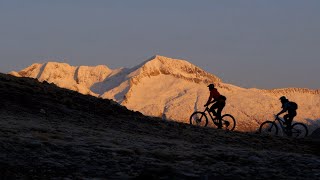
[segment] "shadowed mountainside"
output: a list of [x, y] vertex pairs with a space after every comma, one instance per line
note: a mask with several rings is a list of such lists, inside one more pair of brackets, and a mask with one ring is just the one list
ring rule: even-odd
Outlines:
[[79, 179], [92, 178], [113, 179], [132, 179], [136, 178], [159, 179], [269, 179], [320, 179], [319, 139], [294, 139], [262, 136], [250, 133], [230, 132], [208, 128], [200, 128], [181, 123], [164, 121], [158, 118], [148, 117], [124, 107], [111, 100], [97, 98], [89, 95], [85, 95], [50, 84], [27, 78], [18, 78], [8, 75], [0, 74], [0, 96], [2, 103], [0, 110], [1, 119], [0, 124], [0, 173], [2, 178], [13, 179], [60, 179], [64, 178]]

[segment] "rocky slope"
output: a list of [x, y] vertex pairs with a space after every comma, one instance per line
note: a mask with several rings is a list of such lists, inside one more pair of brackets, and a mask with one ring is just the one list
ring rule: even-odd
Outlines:
[[185, 124], [145, 116], [138, 112], [129, 110], [113, 101], [80, 94], [45, 82], [41, 83], [33, 79], [16, 77], [0, 74], [0, 97], [2, 101], [0, 108], [0, 173], [2, 179], [143, 179], [241, 179], [320, 179], [320, 171], [319, 136], [303, 139], [293, 139], [278, 137], [269, 137], [251, 133], [229, 132], [208, 128], [195, 127]]
[[21, 77], [29, 77], [36, 78], [42, 81], [52, 82], [61, 87], [77, 91], [84, 94], [88, 94], [114, 100], [130, 109], [141, 112], [146, 115], [159, 117], [180, 122], [188, 122], [190, 114], [196, 111], [203, 111], [205, 103], [208, 97], [208, 92], [207, 85], [210, 83], [215, 83], [220, 92], [227, 97], [227, 104], [223, 113], [231, 113], [236, 119], [238, 123], [236, 129], [242, 131], [255, 131], [263, 121], [273, 119], [273, 114], [279, 113], [281, 105], [279, 101], [279, 96], [286, 96], [291, 100], [299, 104], [298, 114], [295, 120], [309, 125], [311, 131], [320, 126], [320, 112], [318, 108], [320, 105], [320, 91], [300, 88], [290, 88], [269, 90], [249, 89], [238, 87], [227, 83], [223, 83], [221, 79], [184, 60], [173, 59], [161, 56], [155, 56], [132, 68], [121, 68], [112, 70], [105, 66], [89, 67], [84, 66], [74, 67], [67, 64], [51, 62], [44, 64], [35, 64], [19, 72], [12, 72], [11, 74]]

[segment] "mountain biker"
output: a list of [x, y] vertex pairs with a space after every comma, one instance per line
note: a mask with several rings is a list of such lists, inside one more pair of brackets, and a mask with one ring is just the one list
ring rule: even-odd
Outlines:
[[[210, 84], [206, 87], [209, 87], [210, 95], [206, 104], [204, 105], [205, 107], [212, 103], [215, 103], [210, 107], [210, 111], [219, 119], [221, 119], [221, 113], [223, 109], [225, 106], [226, 97], [220, 94], [217, 89], [216, 89], [214, 84]], [[218, 123], [218, 128], [222, 128], [222, 126], [221, 121], [219, 125]], [[217, 109], [217, 112], [214, 110]], [[212, 100], [213, 98], [213, 102]]]
[[283, 116], [283, 117], [285, 121], [286, 128], [289, 130], [291, 129], [291, 124], [295, 116], [297, 115], [296, 110], [297, 107], [293, 107], [295, 106], [291, 104], [294, 102], [290, 102], [285, 96], [281, 96], [279, 100], [281, 101], [282, 105], [282, 110], [275, 116], [278, 116], [283, 113], [287, 112], [289, 113]]

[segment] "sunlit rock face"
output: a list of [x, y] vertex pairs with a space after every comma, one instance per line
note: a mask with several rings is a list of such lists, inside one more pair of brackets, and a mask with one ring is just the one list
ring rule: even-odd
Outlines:
[[248, 89], [225, 83], [217, 76], [209, 73], [194, 65], [185, 60], [174, 59], [157, 55], [132, 68], [125, 68], [111, 69], [104, 65], [92, 67], [86, 66], [72, 66], [66, 63], [50, 62], [43, 64], [34, 64], [18, 72], [9, 73], [18, 77], [29, 77], [36, 78], [40, 81], [45, 81], [56, 84], [57, 86], [103, 98], [111, 99], [133, 110], [139, 111], [146, 115], [161, 117], [165, 119], [188, 123], [190, 114], [195, 111], [203, 111], [209, 94], [207, 87], [208, 84], [215, 83], [219, 92], [227, 97], [227, 104], [223, 112], [224, 113], [232, 114], [237, 120], [237, 125], [236, 130], [245, 131], [255, 131], [264, 120], [273, 120], [273, 115], [277, 113], [281, 110], [281, 104], [278, 97], [285, 96], [290, 100], [298, 103], [299, 107], [295, 120], [310, 125], [311, 129], [320, 125], [320, 112], [318, 108], [320, 105], [320, 91], [302, 88], [291, 88], [268, 90], [262, 90], [253, 88]]

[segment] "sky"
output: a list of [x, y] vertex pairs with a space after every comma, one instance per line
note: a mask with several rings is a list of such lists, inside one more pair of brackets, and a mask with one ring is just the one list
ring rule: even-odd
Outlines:
[[13, 70], [18, 71], [34, 63], [43, 63], [49, 61], [65, 62], [74, 66], [83, 65], [95, 65], [104, 64], [111, 68], [126, 67], [130, 68], [143, 62], [156, 54], [173, 58], [184, 59], [201, 68], [221, 78], [224, 82], [247, 88], [271, 89], [275, 88], [296, 87], [315, 89], [320, 89], [319, 77], [320, 59], [320, 0], [228, 0], [124, 0], [27, 0], [0, 0], [0, 72], [6, 73]]

